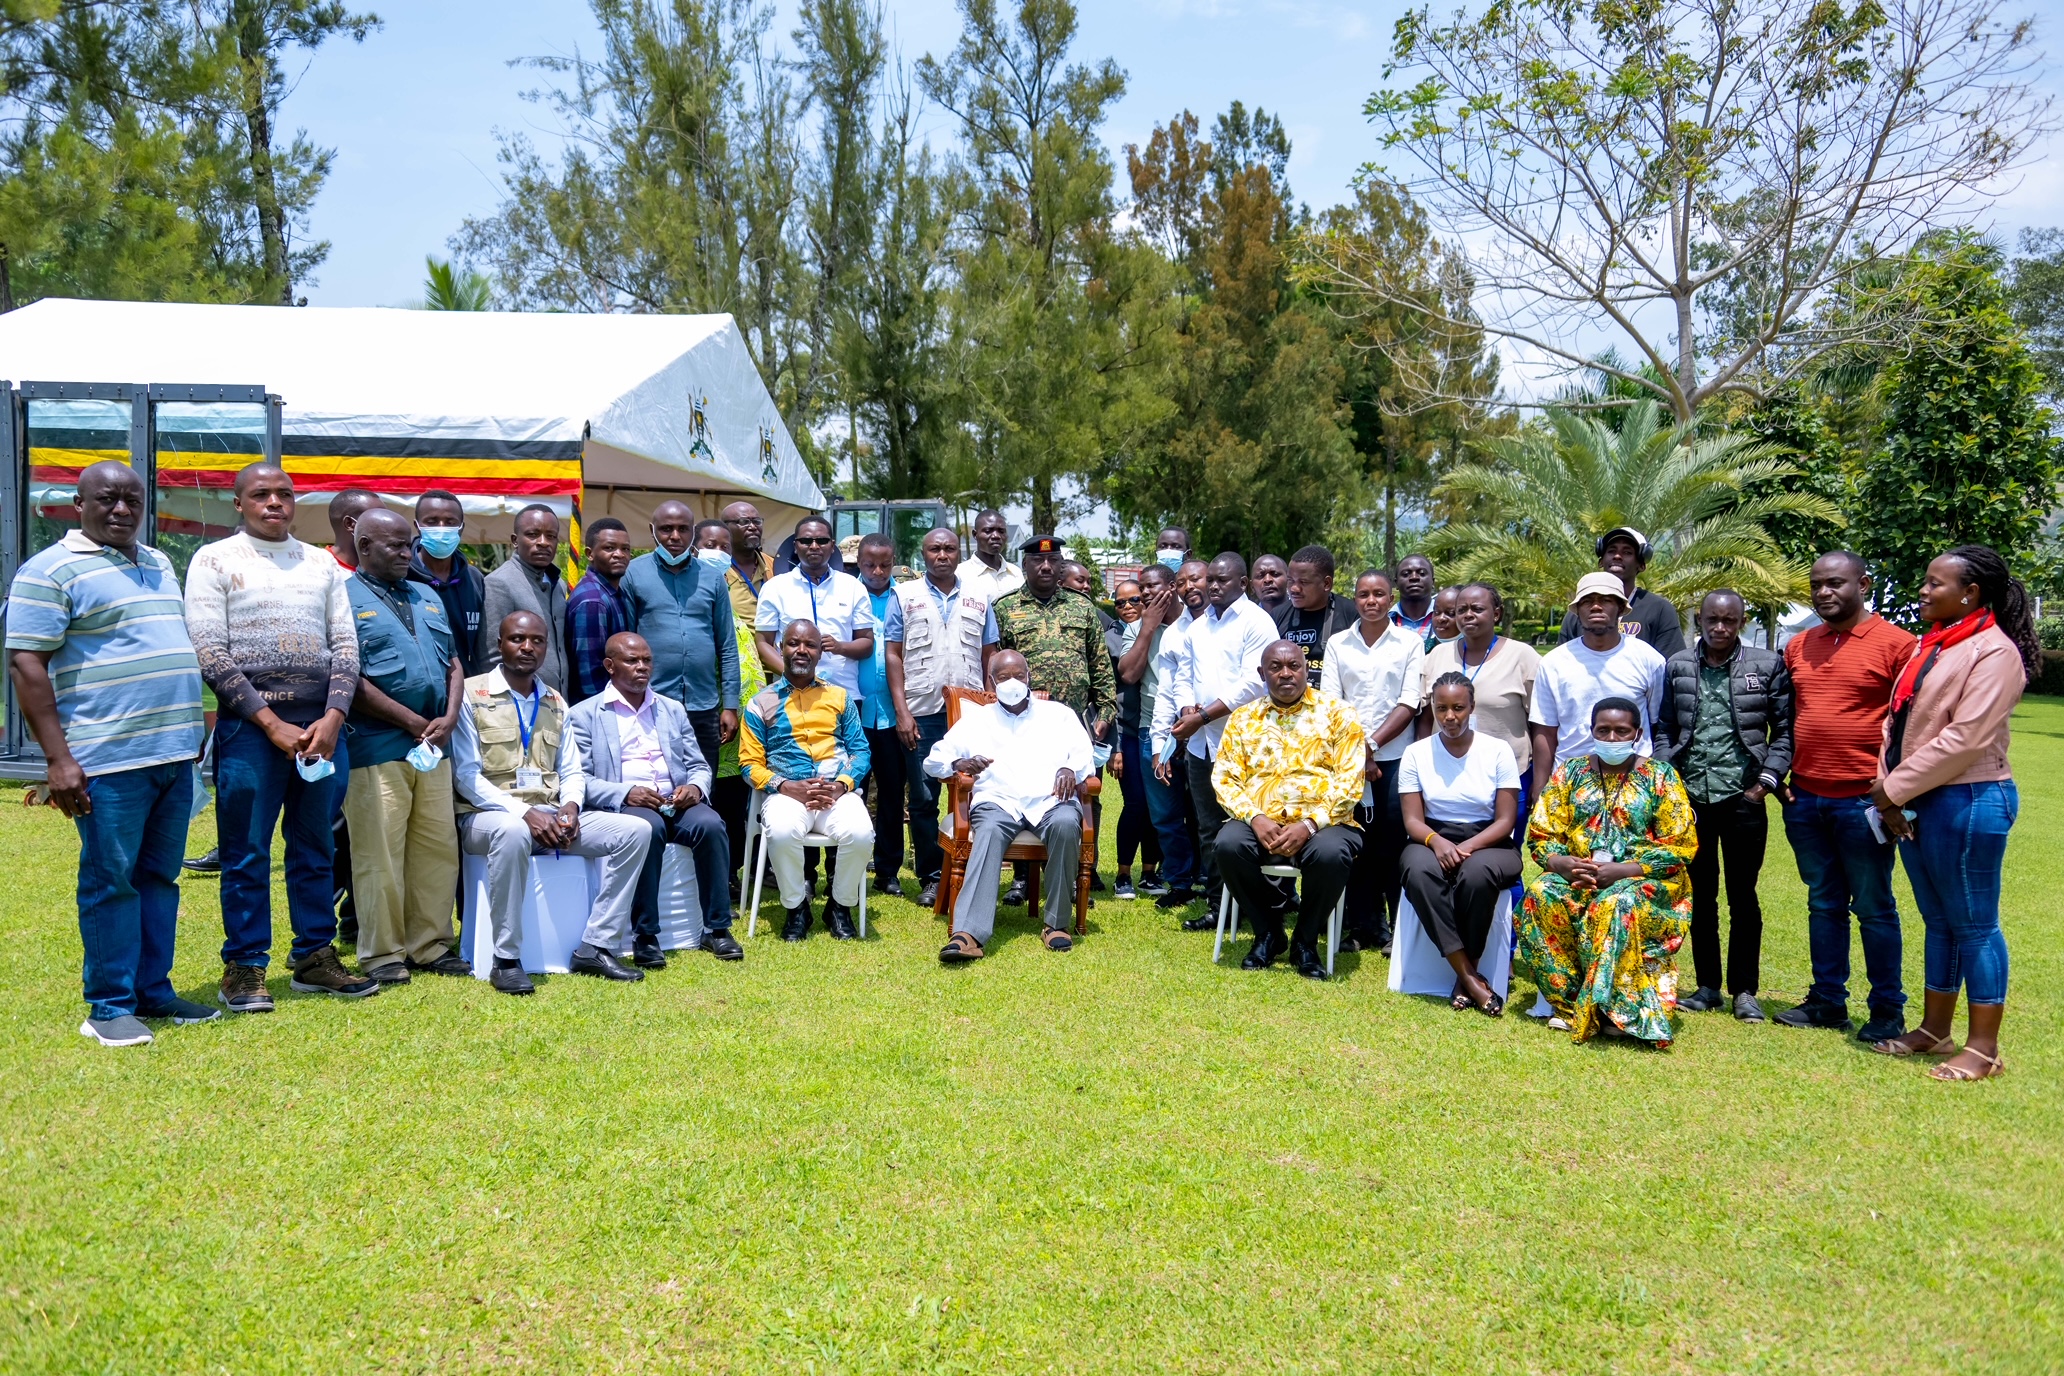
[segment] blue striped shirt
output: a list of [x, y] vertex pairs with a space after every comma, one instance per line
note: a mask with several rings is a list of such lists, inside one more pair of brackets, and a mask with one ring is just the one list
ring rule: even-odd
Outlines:
[[136, 564], [75, 530], [24, 563], [15, 576], [6, 608], [6, 649], [47, 652], [59, 719], [73, 757], [88, 777], [194, 759], [203, 743], [202, 679], [186, 625], [181, 588], [168, 558], [155, 549], [139, 544]]

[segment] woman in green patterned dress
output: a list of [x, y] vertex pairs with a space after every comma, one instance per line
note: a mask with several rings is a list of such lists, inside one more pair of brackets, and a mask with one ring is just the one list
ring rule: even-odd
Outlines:
[[1639, 708], [1625, 698], [1604, 698], [1591, 711], [1595, 751], [1557, 765], [1532, 814], [1528, 831], [1530, 853], [1543, 872], [1528, 884], [1518, 935], [1517, 971], [1530, 977], [1555, 1011], [1550, 1026], [1570, 1031], [1577, 1042], [1598, 1034], [1635, 1037], [1663, 1049], [1672, 1041], [1677, 979], [1676, 954], [1690, 927], [1688, 864], [1697, 848], [1691, 807], [1680, 777], [1668, 764], [1635, 754], [1640, 737]]

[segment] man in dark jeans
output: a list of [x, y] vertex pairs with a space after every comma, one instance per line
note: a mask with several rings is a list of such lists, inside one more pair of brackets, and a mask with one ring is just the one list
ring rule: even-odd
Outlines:
[[1853, 906], [1870, 985], [1869, 1018], [1857, 1037], [1871, 1044], [1903, 1033], [1902, 939], [1891, 879], [1894, 845], [1871, 830], [1869, 792], [1877, 773], [1890, 691], [1912, 650], [1916, 638], [1866, 610], [1872, 582], [1859, 555], [1841, 550], [1821, 556], [1809, 571], [1813, 607], [1824, 623], [1793, 638], [1783, 652], [1796, 696], [1792, 777], [1783, 797], [1786, 832], [1807, 890], [1813, 984], [1801, 1005], [1775, 1015], [1782, 1026], [1848, 1029], [1847, 982], [1850, 971], [1850, 912]]
[[[1727, 1006], [1719, 988], [1725, 983], [1736, 1018], [1749, 1022], [1765, 1021], [1757, 996], [1763, 919], [1756, 888], [1769, 837], [1764, 798], [1778, 789], [1791, 763], [1793, 702], [1789, 674], [1779, 654], [1739, 643], [1747, 612], [1740, 596], [1729, 588], [1709, 593], [1700, 605], [1698, 642], [1667, 660], [1665, 692], [1657, 726], [1656, 755], [1674, 765], [1682, 776], [1693, 807], [1699, 846], [1689, 868], [1693, 907], [1691, 937], [1698, 988], [1678, 1001], [1681, 1011], [1700, 1012]], [[1719, 885], [1723, 866], [1731, 922], [1727, 960], [1723, 971], [1719, 938]]]

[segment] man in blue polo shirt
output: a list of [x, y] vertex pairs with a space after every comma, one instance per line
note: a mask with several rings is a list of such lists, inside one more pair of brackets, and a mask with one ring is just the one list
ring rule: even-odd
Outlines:
[[137, 540], [147, 498], [140, 477], [122, 462], [93, 463], [80, 474], [76, 499], [82, 526], [26, 562], [14, 578], [6, 613], [10, 673], [24, 717], [47, 758], [50, 801], [75, 822], [81, 842], [76, 898], [84, 955], [84, 992], [90, 1014], [79, 1030], [109, 1047], [148, 1044], [153, 1036], [141, 1017], [170, 1018], [180, 1025], [214, 1020], [218, 1010], [177, 997], [170, 982], [179, 898], [177, 883], [194, 793], [192, 765], [203, 741], [202, 678], [185, 623], [181, 590], [168, 558]]
[[408, 576], [416, 537], [411, 521], [384, 508], [362, 514], [356, 522], [357, 575], [347, 586], [360, 649], [361, 680], [349, 714], [350, 768], [344, 811], [352, 839], [352, 876], [358, 914], [357, 955], [361, 973], [383, 984], [407, 983], [412, 969], [447, 975], [470, 975], [470, 965], [453, 951], [452, 914], [460, 869], [450, 760], [445, 756], [462, 702], [465, 677], [442, 601]]
[[704, 760], [715, 761], [723, 744], [735, 738], [739, 727], [741, 680], [731, 593], [723, 569], [699, 560], [689, 546], [697, 518], [683, 502], [668, 499], [655, 506], [651, 524], [655, 549], [630, 561], [619, 585], [633, 616], [629, 628], [646, 641], [654, 658], [650, 690], [677, 701], [686, 710]]

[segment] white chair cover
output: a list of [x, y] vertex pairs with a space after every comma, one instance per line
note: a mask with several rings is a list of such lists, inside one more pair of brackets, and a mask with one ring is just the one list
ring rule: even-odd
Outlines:
[[[535, 973], [567, 973], [573, 951], [581, 942], [592, 906], [589, 861], [574, 856], [540, 855], [531, 858], [522, 919], [520, 957], [524, 971]], [[492, 969], [493, 945], [487, 922], [486, 857], [468, 854], [461, 855], [464, 896], [462, 954], [472, 966], [476, 978], [487, 979]]]
[[[684, 846], [668, 844], [662, 861], [659, 897], [659, 944], [663, 950], [698, 949], [704, 932], [702, 909], [691, 852]], [[600, 861], [591, 861], [591, 884], [595, 892], [599, 892]]]
[[[1401, 897], [1390, 962], [1389, 987], [1394, 992], [1447, 998], [1453, 991], [1457, 976], [1428, 933], [1408, 898]], [[1511, 968], [1511, 900], [1509, 891], [1500, 893], [1479, 970], [1495, 994], [1507, 997]]]

